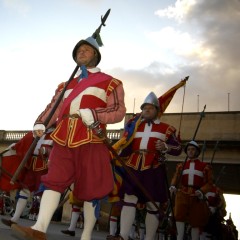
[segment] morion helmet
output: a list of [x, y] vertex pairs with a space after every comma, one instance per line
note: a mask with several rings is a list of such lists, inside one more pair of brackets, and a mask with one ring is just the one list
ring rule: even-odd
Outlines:
[[99, 63], [101, 59], [101, 55], [99, 49], [99, 45], [97, 41], [94, 37], [90, 36], [92, 37], [89, 37], [84, 40], [80, 40], [76, 45], [73, 50], [72, 55], [73, 58], [76, 63], [76, 54], [78, 49], [81, 45], [85, 44], [89, 45], [95, 49], [97, 53], [97, 60], [98, 58], [96, 65], [96, 67]]
[[76, 45], [73, 50], [72, 55], [75, 62], [76, 62], [76, 54], [79, 47], [84, 44], [88, 44], [89, 45], [95, 49], [97, 53], [97, 59], [96, 66], [98, 65], [101, 60], [101, 55], [99, 49], [99, 47], [102, 47], [103, 45], [100, 35], [100, 31], [102, 26], [106, 26], [105, 23], [109, 14], [110, 14], [110, 8], [105, 14], [104, 16], [101, 16], [101, 23], [99, 27], [98, 27], [92, 35], [92, 36], [87, 38], [84, 40], [80, 40]]
[[150, 104], [156, 107], [159, 112], [160, 108], [159, 101], [156, 95], [154, 94], [156, 93], [150, 92], [146, 98], [145, 99], [143, 103], [140, 108], [141, 108], [141, 110], [143, 109], [146, 104]]
[[187, 153], [187, 150], [188, 146], [193, 146], [197, 149], [198, 153], [196, 155], [198, 156], [200, 153], [200, 148], [198, 144], [194, 141], [193, 140], [189, 142], [188, 142], [185, 147], [184, 150], [185, 153]]

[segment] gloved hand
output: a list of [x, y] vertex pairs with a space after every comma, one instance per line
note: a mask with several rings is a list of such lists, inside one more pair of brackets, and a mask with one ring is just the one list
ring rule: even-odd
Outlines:
[[176, 194], [177, 190], [175, 186], [170, 186], [169, 190], [171, 194], [172, 196], [172, 194]]
[[79, 111], [79, 115], [81, 116], [83, 123], [87, 126], [89, 126], [93, 124], [94, 123], [94, 119], [91, 109], [80, 109]]
[[201, 200], [203, 200], [204, 196], [201, 190], [196, 190], [195, 192], [195, 196], [196, 196]]

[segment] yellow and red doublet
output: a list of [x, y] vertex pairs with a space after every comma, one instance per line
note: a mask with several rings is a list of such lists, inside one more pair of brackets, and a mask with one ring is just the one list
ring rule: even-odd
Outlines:
[[[125, 127], [125, 130], [122, 138], [118, 142], [113, 145], [113, 147], [120, 155], [125, 161], [125, 165], [137, 172], [145, 175], [142, 180], [146, 181], [146, 189], [153, 189], [152, 186], [147, 179], [154, 179], [152, 172], [153, 170], [155, 172], [156, 178], [158, 178], [157, 182], [160, 185], [165, 181], [162, 177], [160, 166], [161, 158], [162, 157], [160, 152], [156, 150], [155, 143], [158, 140], [165, 142], [168, 146], [167, 154], [173, 155], [175, 156], [181, 154], [181, 146], [175, 135], [175, 131], [176, 131], [174, 127], [162, 122], [158, 119], [150, 123], [147, 123], [142, 119], [140, 113], [133, 118], [129, 120]], [[118, 199], [119, 190], [122, 183], [126, 185], [126, 176], [122, 177], [123, 174], [120, 170], [119, 173], [115, 171], [118, 178], [116, 178], [114, 191], [112, 192], [111, 199]], [[165, 192], [161, 192], [162, 186], [158, 186], [160, 188], [156, 191], [154, 188], [152, 196], [156, 196], [156, 200], [159, 200], [160, 202], [164, 202]], [[126, 186], [124, 186], [125, 191], [126, 190]], [[136, 193], [131, 192], [132, 195]], [[162, 196], [160, 200], [158, 197]], [[154, 183], [156, 187], [156, 182], [154, 182]]]
[[[87, 201], [104, 197], [113, 189], [113, 178], [112, 169], [110, 163], [110, 156], [109, 151], [101, 139], [94, 135], [92, 131], [88, 126], [95, 122], [100, 122], [102, 130], [106, 128], [106, 124], [120, 122], [125, 115], [126, 109], [124, 103], [124, 91], [121, 81], [101, 72], [98, 68], [88, 69], [88, 77], [80, 79], [76, 78], [72, 79], [64, 92], [63, 100], [57, 108], [51, 120], [56, 122], [56, 130], [50, 135], [55, 143], [51, 152], [49, 164], [48, 173], [42, 177], [43, 184], [50, 189], [63, 193], [67, 187], [74, 183], [74, 196], [81, 200]], [[59, 91], [58, 89], [55, 95], [45, 111], [40, 116], [36, 121], [44, 122], [47, 116], [47, 111], [54, 108]]]
[[[69, 118], [70, 115], [77, 113], [79, 109], [83, 109], [87, 108], [91, 110], [95, 121], [98, 121], [97, 116], [92, 109], [103, 108], [107, 107], [107, 100], [113, 89], [115, 89], [121, 82], [121, 81], [114, 79], [110, 76], [100, 72], [93, 74], [89, 74], [88, 79], [83, 79], [78, 83], [76, 78], [69, 85], [65, 94], [66, 99], [64, 100], [61, 111], [59, 115], [57, 126], [55, 130], [51, 136], [55, 142], [63, 146], [67, 146], [71, 148], [74, 148], [86, 143], [93, 142], [97, 143], [102, 141], [97, 138], [93, 136], [92, 130], [88, 128], [83, 122], [81, 118]], [[105, 128], [105, 124], [100, 127]], [[73, 87], [75, 89], [72, 91]]]

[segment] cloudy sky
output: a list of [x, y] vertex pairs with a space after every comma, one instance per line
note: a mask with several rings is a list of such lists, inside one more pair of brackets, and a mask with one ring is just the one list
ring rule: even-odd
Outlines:
[[[106, 27], [102, 27], [101, 34], [104, 45], [101, 49], [102, 59], [99, 65], [102, 71], [122, 80], [125, 88], [127, 112], [138, 112], [141, 104], [149, 92], [153, 91], [159, 96], [188, 75], [183, 112], [190, 112], [201, 111], [206, 103], [206, 112], [219, 111], [240, 111], [239, 103], [240, 99], [240, 49], [239, 45], [240, 33], [240, 0], [234, 0], [141, 0], [40, 0], [0, 0], [0, 78], [1, 93], [0, 98], [1, 109], [0, 130], [31, 130], [36, 117], [41, 113], [49, 102], [58, 84], [67, 81], [75, 67], [75, 63], [72, 58], [72, 50], [77, 42], [90, 36], [100, 24], [101, 16], [105, 14], [108, 9], [112, 9], [106, 23]], [[183, 97], [183, 89], [179, 89], [166, 112], [181, 112]]]
[[[67, 80], [75, 67], [75, 63], [72, 59], [72, 50], [77, 42], [90, 36], [100, 24], [101, 16], [105, 14], [108, 9], [112, 9], [106, 23], [106, 27], [102, 27], [101, 34], [104, 45], [101, 49], [102, 59], [99, 65], [101, 70], [123, 81], [126, 94], [126, 104], [128, 112], [138, 112], [141, 104], [149, 92], [153, 91], [159, 96], [188, 75], [183, 112], [190, 112], [202, 111], [204, 105], [207, 104], [206, 111], [239, 111], [240, 73], [240, 50], [239, 46], [240, 32], [240, 0], [161, 0], [150, 0], [146, 1], [132, 0], [111, 1], [107, 0], [44, 0], [40, 1], [20, 0], [0, 0], [0, 27], [1, 31], [0, 46], [0, 60], [1, 92], [0, 96], [1, 112], [0, 129], [7, 130], [30, 130], [36, 118], [50, 100], [58, 84]], [[166, 112], [181, 112], [184, 92], [182, 87], [176, 94]]]

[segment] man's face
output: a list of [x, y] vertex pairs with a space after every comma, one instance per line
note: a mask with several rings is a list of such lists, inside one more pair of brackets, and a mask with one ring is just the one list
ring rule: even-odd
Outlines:
[[84, 65], [87, 67], [95, 67], [94, 59], [97, 53], [96, 52], [90, 45], [86, 44], [82, 44], [78, 49], [76, 53], [76, 62], [77, 62], [79, 66]]
[[151, 104], [145, 104], [142, 110], [142, 117], [147, 120], [155, 120], [157, 116], [157, 111], [156, 107]]
[[197, 157], [198, 150], [193, 146], [191, 146], [191, 145], [187, 147], [187, 155], [189, 159], [193, 159]]

